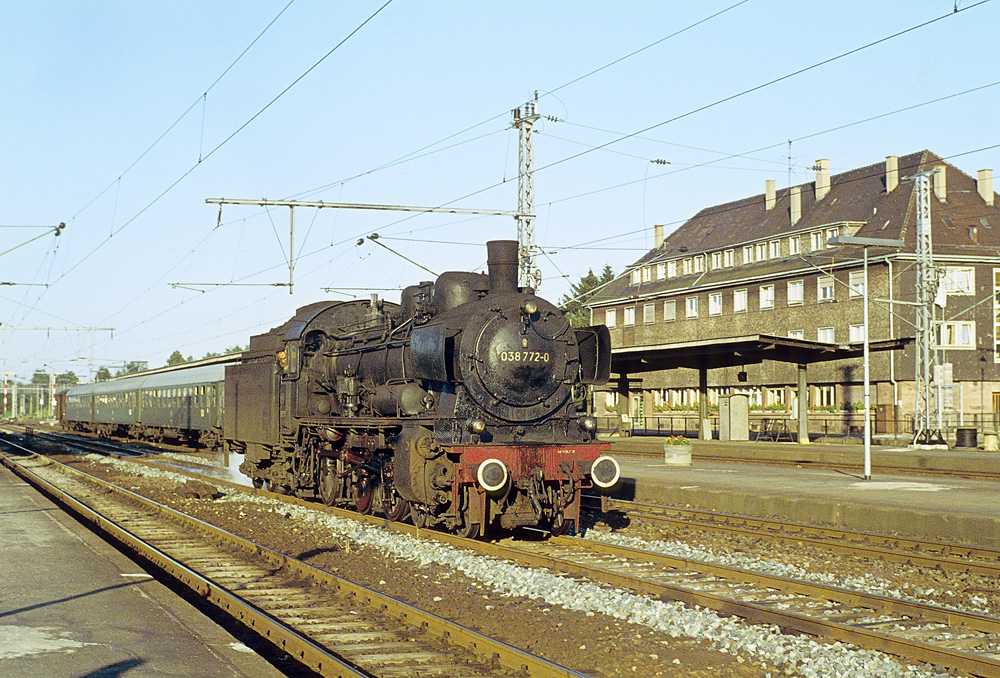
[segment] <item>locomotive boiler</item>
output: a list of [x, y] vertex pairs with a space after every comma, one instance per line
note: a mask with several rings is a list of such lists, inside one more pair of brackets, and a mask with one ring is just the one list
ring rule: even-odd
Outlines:
[[226, 367], [224, 437], [230, 451], [246, 455], [240, 469], [257, 485], [367, 512], [380, 508], [394, 521], [410, 516], [417, 526], [437, 525], [463, 535], [477, 536], [493, 525], [504, 531], [520, 526], [540, 526], [561, 534], [579, 519], [581, 490], [593, 486], [610, 488], [621, 474], [617, 462], [604, 454], [610, 446], [595, 440], [596, 419], [578, 412], [573, 397], [574, 385], [606, 383], [610, 370], [610, 335], [604, 325], [574, 330], [561, 310], [517, 284], [517, 241], [488, 242], [488, 274], [452, 271], [404, 290], [400, 305], [377, 299], [318, 303], [301, 308], [291, 320], [267, 333], [253, 337], [241, 363]]

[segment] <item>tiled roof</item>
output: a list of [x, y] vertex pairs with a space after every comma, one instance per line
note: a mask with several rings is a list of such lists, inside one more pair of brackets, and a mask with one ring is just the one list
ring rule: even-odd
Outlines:
[[[830, 191], [817, 202], [814, 182], [800, 184], [801, 218], [793, 225], [790, 219], [791, 202], [789, 189], [777, 190], [775, 207], [767, 211], [763, 194], [703, 209], [663, 240], [662, 246], [649, 251], [632, 266], [641, 266], [786, 237], [794, 232], [803, 234], [803, 252], [810, 232], [830, 225], [852, 222], [860, 226], [854, 236], [904, 240], [904, 251], [915, 251], [916, 183], [906, 178], [944, 164], [947, 168], [947, 201], [942, 203], [931, 194], [932, 241], [935, 254], [955, 254], [996, 256], [1000, 247], [1000, 202], [989, 207], [978, 194], [976, 180], [927, 150], [898, 157], [898, 187], [886, 194], [885, 161], [830, 176]], [[626, 274], [605, 288], [590, 301], [591, 305], [622, 297], [684, 289], [750, 277], [765, 276], [808, 266], [795, 256], [643, 283], [637, 288]]]

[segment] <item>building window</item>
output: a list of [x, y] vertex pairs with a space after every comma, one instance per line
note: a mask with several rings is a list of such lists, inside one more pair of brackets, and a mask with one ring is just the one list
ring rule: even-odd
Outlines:
[[764, 399], [767, 406], [781, 406], [785, 404], [785, 390], [782, 386], [777, 388], [764, 388]]
[[799, 236], [792, 236], [788, 238], [789, 255], [798, 255], [800, 252], [800, 240]]
[[651, 324], [655, 322], [655, 303], [646, 303], [643, 307], [643, 320], [644, 324]]
[[615, 327], [616, 323], [616, 316], [617, 314], [616, 309], [607, 309], [605, 316], [605, 325], [610, 328]]
[[993, 317], [995, 318], [994, 325], [994, 359], [995, 363], [1000, 363], [1000, 269], [993, 269]]
[[970, 295], [974, 293], [974, 269], [970, 267], [946, 267], [942, 281], [943, 287], [946, 294], [951, 294]]
[[663, 306], [664, 322], [672, 322], [676, 320], [676, 300], [665, 300]]
[[768, 254], [770, 259], [776, 259], [780, 257], [780, 241], [775, 240], [768, 243], [769, 252]]
[[833, 407], [835, 404], [835, 391], [834, 386], [830, 385], [826, 386], [816, 386], [816, 396], [815, 407]]
[[795, 330], [789, 330], [788, 337], [794, 339], [804, 339], [804, 329], [797, 329]]
[[635, 324], [635, 306], [631, 306], [624, 308], [624, 319], [623, 326], [631, 326]]
[[851, 343], [862, 342], [864, 341], [864, 324], [857, 324], [849, 326], [849, 340]]
[[816, 251], [824, 249], [824, 242], [822, 236], [822, 232], [811, 232], [810, 235], [810, 251]]
[[787, 285], [787, 302], [789, 306], [798, 305], [802, 305], [804, 300], [804, 285], [803, 281], [800, 280], [796, 281], [789, 281]]
[[826, 230], [826, 237], [824, 241], [824, 246], [828, 240], [835, 237], [839, 235], [839, 228], [831, 228]]
[[752, 246], [748, 245], [743, 247], [742, 254], [742, 262], [744, 265], [749, 264], [753, 262], [753, 253]]
[[818, 329], [818, 341], [830, 343], [834, 343], [835, 339], [834, 328], [832, 327], [824, 327]]
[[821, 302], [830, 301], [834, 301], [834, 278], [831, 276], [823, 276], [818, 278], [817, 285], [817, 300]]
[[661, 280], [665, 278], [666, 272], [666, 268], [664, 263], [658, 263], [656, 267], [656, 274], [657, 280]]
[[693, 265], [695, 273], [702, 273], [705, 269], [706, 259], [706, 255], [699, 255], [693, 258]]
[[722, 314], [722, 293], [713, 293], [709, 295], [709, 316], [718, 316]]
[[743, 313], [747, 312], [748, 305], [747, 300], [747, 289], [740, 289], [734, 291], [733, 301], [734, 299], [733, 312], [736, 313]]
[[641, 280], [641, 273], [640, 269], [636, 268], [631, 271], [631, 284], [636, 285], [640, 284]]
[[970, 349], [975, 347], [975, 322], [971, 321], [964, 322], [950, 322], [942, 323], [939, 327], [938, 346], [942, 348], [961, 348]]
[[864, 285], [864, 271], [853, 271], [849, 273], [849, 297], [853, 298], [863, 296], [865, 292]]
[[732, 248], [723, 252], [723, 267], [731, 267], [735, 265], [734, 258], [735, 260], [735, 252]]
[[774, 285], [765, 285], [760, 287], [759, 306], [761, 310], [772, 309], [774, 306]]
[[711, 255], [711, 266], [713, 270], [722, 268], [723, 264], [723, 252], [713, 252]]
[[642, 282], [650, 282], [652, 273], [651, 268], [647, 266], [642, 268]]
[[677, 262], [674, 260], [668, 261], [666, 265], [667, 269], [667, 277], [669, 278], [676, 277], [677, 273]]
[[692, 258], [686, 258], [682, 260], [682, 275], [688, 275], [692, 273]]
[[691, 319], [697, 318], [698, 314], [698, 297], [688, 297], [686, 300], [686, 318]]
[[757, 262], [766, 260], [766, 243], [759, 243], [755, 245], [755, 258]]

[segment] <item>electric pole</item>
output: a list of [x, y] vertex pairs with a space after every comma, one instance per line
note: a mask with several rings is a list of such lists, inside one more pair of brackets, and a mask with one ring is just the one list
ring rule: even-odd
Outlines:
[[[219, 222], [221, 223], [221, 205], [281, 206], [290, 208], [290, 254], [288, 262], [289, 282], [264, 284], [270, 286], [288, 286], [290, 295], [293, 291], [294, 251], [294, 208], [299, 207], [321, 209], [325, 208], [388, 211], [401, 211], [427, 213], [465, 214], [482, 215], [507, 216], [519, 217], [520, 213], [501, 210], [455, 208], [451, 207], [428, 207], [359, 203], [332, 203], [320, 201], [295, 201], [289, 200], [208, 198], [205, 203], [220, 205]], [[240, 284], [228, 283], [171, 283], [172, 286], [190, 289], [196, 286], [240, 286]], [[367, 239], [384, 247], [382, 243], [377, 242], [377, 233]]]
[[940, 404], [932, 384], [937, 363], [937, 345], [934, 308], [940, 282], [938, 269], [934, 266], [932, 249], [930, 186], [931, 176], [939, 170], [935, 169], [914, 175], [916, 194], [916, 250], [917, 258], [916, 311], [914, 436], [911, 445], [946, 445], [942, 432]]
[[536, 90], [534, 100], [525, 104], [522, 108], [514, 108], [512, 125], [519, 133], [518, 212], [516, 218], [518, 225], [519, 259], [519, 286], [538, 288], [542, 280], [541, 272], [536, 267], [537, 248], [535, 242], [533, 196], [533, 160], [532, 139], [533, 125], [541, 117], [537, 112], [538, 95]]

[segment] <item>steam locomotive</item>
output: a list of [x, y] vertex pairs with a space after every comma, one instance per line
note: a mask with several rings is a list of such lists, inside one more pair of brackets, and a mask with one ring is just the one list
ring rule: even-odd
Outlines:
[[[543, 527], [559, 535], [579, 522], [581, 490], [593, 486], [607, 490], [618, 482], [620, 467], [595, 436], [596, 419], [578, 412], [572, 395], [575, 386], [606, 383], [610, 373], [610, 334], [605, 326], [572, 329], [563, 311], [517, 284], [518, 242], [488, 242], [488, 273], [446, 272], [433, 281], [405, 288], [400, 305], [378, 299], [316, 303], [299, 309], [294, 318], [266, 333], [252, 337], [239, 362], [224, 366], [224, 385], [201, 384], [173, 403], [205, 414], [199, 403], [221, 409], [221, 430], [215, 431], [211, 416], [174, 415], [188, 436], [193, 420], [203, 429], [196, 437], [219, 435], [228, 451], [245, 455], [240, 468], [258, 486], [368, 513], [379, 507], [392, 521], [410, 517], [416, 526], [437, 526], [472, 538], [496, 527], [505, 532], [519, 526]], [[87, 389], [109, 388], [106, 384], [78, 387], [68, 391], [64, 417], [72, 427], [100, 417], [95, 395], [87, 412]], [[137, 420], [151, 399], [139, 387], [134, 396]], [[127, 424], [134, 433], [150, 429], [139, 421]]]

